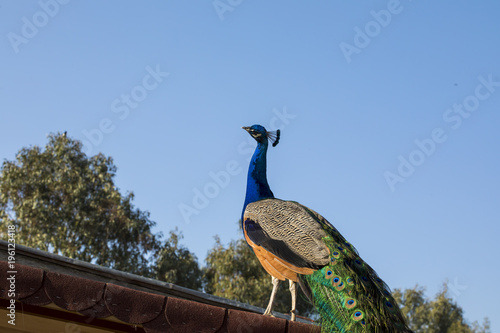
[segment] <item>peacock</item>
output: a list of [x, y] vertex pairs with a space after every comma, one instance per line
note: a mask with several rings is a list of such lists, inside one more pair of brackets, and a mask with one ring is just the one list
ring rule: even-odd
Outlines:
[[258, 143], [250, 162], [248, 173], [246, 194], [241, 221], [245, 239], [266, 271], [271, 275], [273, 286], [269, 303], [263, 315], [272, 315], [272, 309], [278, 286], [281, 281], [289, 280], [289, 288], [292, 297], [291, 320], [295, 320], [296, 314], [297, 282], [306, 295], [313, 302], [321, 317], [322, 332], [411, 332], [399, 308], [386, 285], [369, 265], [361, 259], [356, 249], [341, 235], [337, 229], [322, 216], [313, 210], [295, 201], [287, 201], [275, 198], [268, 184], [266, 172], [266, 159], [269, 142], [275, 147], [280, 139], [280, 131], [267, 131], [262, 125], [254, 125], [250, 127], [243, 127]]

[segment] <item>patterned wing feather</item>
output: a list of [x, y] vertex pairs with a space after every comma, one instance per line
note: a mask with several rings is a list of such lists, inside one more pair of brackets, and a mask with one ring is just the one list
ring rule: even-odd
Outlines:
[[298, 267], [305, 267], [317, 269], [329, 263], [329, 257], [330, 251], [321, 239], [327, 235], [314, 216], [303, 206], [295, 202], [276, 199], [265, 199], [249, 204], [246, 208], [244, 215], [244, 224], [245, 232], [252, 241], [278, 257]]

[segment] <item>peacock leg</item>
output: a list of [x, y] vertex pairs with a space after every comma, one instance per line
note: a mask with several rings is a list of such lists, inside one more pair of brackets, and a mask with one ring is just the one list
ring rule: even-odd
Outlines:
[[289, 280], [289, 289], [291, 294], [292, 302], [291, 317], [291, 321], [295, 321], [296, 317], [296, 304], [297, 290], [295, 281]]
[[264, 313], [264, 315], [268, 315], [272, 316], [272, 309], [274, 301], [275, 296], [280, 282], [280, 280], [274, 277], [272, 277], [272, 281], [273, 287], [269, 303]]

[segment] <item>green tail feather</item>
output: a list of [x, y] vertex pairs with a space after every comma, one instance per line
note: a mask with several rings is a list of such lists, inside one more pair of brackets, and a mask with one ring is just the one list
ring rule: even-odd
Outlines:
[[396, 302], [392, 296], [387, 285], [381, 280], [373, 269], [359, 257], [358, 253], [354, 247], [344, 239], [342, 235], [329, 223], [323, 219], [321, 223], [329, 236], [322, 239], [330, 250], [331, 263], [311, 275], [301, 276], [311, 290], [313, 301], [322, 318], [322, 332], [412, 332], [408, 328]]

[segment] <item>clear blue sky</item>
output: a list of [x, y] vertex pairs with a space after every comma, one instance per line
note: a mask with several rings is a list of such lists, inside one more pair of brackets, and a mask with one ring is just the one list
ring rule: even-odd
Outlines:
[[122, 192], [134, 191], [136, 207], [150, 212], [158, 231], [168, 232], [176, 227], [185, 235], [183, 242], [202, 262], [218, 234], [224, 243], [241, 237], [237, 225], [243, 203], [248, 159], [254, 146], [248, 134], [239, 127], [257, 123], [282, 129], [282, 142], [268, 153], [268, 179], [277, 198], [297, 200], [322, 214], [334, 224], [393, 289], [426, 286], [428, 296], [433, 296], [448, 278], [454, 296], [470, 321], [491, 318], [493, 331], [500, 330], [498, 306], [500, 267], [495, 263], [499, 252], [500, 146], [500, 4], [495, 1], [373, 1], [369, 3], [335, 2], [302, 3], [229, 0], [213, 1], [59, 1], [4, 1], [0, 2], [0, 61], [1, 159], [13, 160], [20, 147], [45, 144], [48, 133], [67, 130], [70, 137], [85, 141], [87, 154], [102, 152], [113, 157], [118, 169], [116, 183]]

